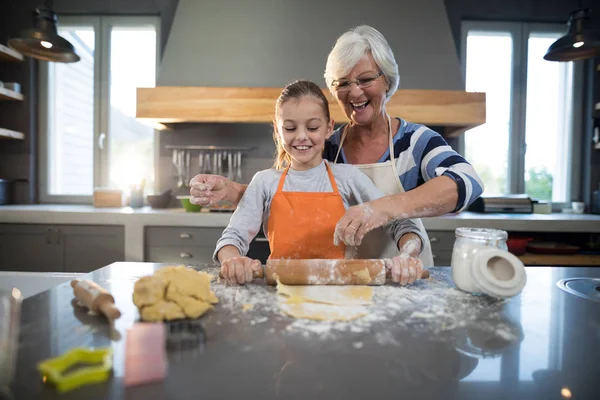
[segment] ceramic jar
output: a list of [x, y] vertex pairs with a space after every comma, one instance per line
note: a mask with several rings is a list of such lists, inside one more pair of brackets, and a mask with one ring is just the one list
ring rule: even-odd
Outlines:
[[506, 241], [508, 236], [506, 231], [493, 229], [471, 228], [457, 228], [455, 232], [456, 239], [453, 247], [451, 264], [452, 270], [452, 277], [458, 289], [468, 292], [486, 294], [497, 297], [510, 297], [519, 293], [525, 284], [526, 276], [523, 263], [515, 256], [508, 251]]

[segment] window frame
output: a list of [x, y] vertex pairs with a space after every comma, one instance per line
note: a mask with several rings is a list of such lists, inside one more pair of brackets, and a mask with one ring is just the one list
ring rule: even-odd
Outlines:
[[[561, 35], [566, 32], [565, 24], [518, 22], [463, 20], [461, 26], [461, 40], [460, 49], [461, 69], [463, 78], [466, 84], [466, 62], [467, 40], [469, 31], [496, 32], [509, 32], [513, 38], [513, 51], [511, 81], [511, 96], [509, 139], [508, 148], [508, 194], [525, 193], [526, 114], [527, 94], [527, 74], [528, 40], [531, 33], [556, 33]], [[570, 123], [571, 133], [568, 160], [570, 167], [569, 179], [567, 179], [567, 202], [552, 202], [553, 211], [559, 211], [563, 208], [570, 207], [570, 199], [576, 199], [581, 198], [582, 151], [583, 131], [583, 84], [584, 72], [582, 63], [574, 62], [573, 67], [572, 117]], [[461, 134], [458, 145], [460, 154], [465, 153], [465, 136]]]
[[[122, 27], [144, 25], [153, 25], [156, 33], [156, 75], [158, 75], [160, 60], [160, 16], [75, 16], [61, 15], [61, 24], [70, 27], [94, 27], [95, 36], [94, 75], [94, 114], [93, 187], [105, 187], [109, 180], [110, 167], [108, 162], [110, 133], [108, 129], [109, 125], [110, 99], [110, 61], [111, 30], [112, 26]], [[42, 61], [39, 65], [39, 103], [38, 118], [39, 156], [38, 173], [40, 190], [39, 195], [40, 203], [83, 204], [92, 204], [94, 195], [53, 195], [49, 193], [49, 182], [48, 169], [50, 144], [48, 140], [51, 114], [49, 116], [51, 85], [48, 75], [49, 71], [48, 62]], [[154, 134], [154, 153], [156, 158], [159, 148], [159, 134], [155, 129]], [[154, 169], [159, 161], [155, 159]], [[103, 146], [100, 145], [100, 140], [104, 140]]]

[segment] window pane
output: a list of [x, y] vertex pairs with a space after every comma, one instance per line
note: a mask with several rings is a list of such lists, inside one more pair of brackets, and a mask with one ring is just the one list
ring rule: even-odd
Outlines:
[[570, 174], [571, 134], [572, 105], [573, 63], [549, 62], [543, 59], [543, 55], [560, 34], [544, 34], [538, 33], [530, 35], [528, 42], [528, 54], [526, 120], [525, 190], [531, 197], [542, 200], [551, 200], [555, 202], [566, 202], [570, 189], [568, 183]]
[[48, 147], [49, 166], [48, 171], [49, 195], [91, 195], [93, 191], [93, 168], [94, 164], [93, 151], [94, 119], [94, 53], [95, 33], [93, 27], [79, 27], [75, 28], [61, 27], [58, 33], [72, 43], [77, 53], [81, 58], [80, 62], [67, 64], [59, 63], [48, 63], [49, 100], [48, 105]]
[[155, 86], [156, 64], [156, 35], [155, 26], [117, 27], [111, 29], [110, 70], [109, 152], [110, 180], [110, 186], [123, 189], [127, 189], [130, 185], [138, 183], [144, 178], [149, 185], [154, 181], [153, 148], [154, 129], [135, 120], [136, 96], [136, 87], [151, 87]]
[[511, 80], [513, 39], [509, 32], [484, 32], [470, 31], [467, 38], [466, 75], [466, 90], [476, 92], [486, 92], [486, 124], [465, 132], [465, 156], [478, 172], [485, 186], [485, 194], [499, 194], [508, 193], [508, 157], [510, 122], [511, 96]]

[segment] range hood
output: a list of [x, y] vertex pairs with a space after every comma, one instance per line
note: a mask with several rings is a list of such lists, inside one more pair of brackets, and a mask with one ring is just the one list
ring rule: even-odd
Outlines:
[[413, 122], [422, 123], [435, 128], [449, 138], [485, 122], [485, 94], [465, 92], [463, 79], [443, 0], [422, 0], [418, 2], [390, 2], [386, 0], [372, 0], [369, 4], [369, 19], [365, 21], [363, 12], [347, 6], [346, 0], [305, 0], [301, 2], [260, 0], [242, 2], [233, 0], [211, 1], [179, 0], [172, 27], [159, 69], [156, 88], [137, 88], [137, 118], [172, 127], [179, 123], [204, 123], [223, 122], [272, 123], [275, 100], [284, 86], [293, 79], [309, 79], [319, 84], [331, 102], [332, 117], [339, 123], [347, 120], [326, 88], [323, 75], [326, 58], [337, 37], [346, 30], [362, 23], [371, 24], [383, 33], [395, 53], [401, 76], [400, 89], [388, 103], [388, 113]]

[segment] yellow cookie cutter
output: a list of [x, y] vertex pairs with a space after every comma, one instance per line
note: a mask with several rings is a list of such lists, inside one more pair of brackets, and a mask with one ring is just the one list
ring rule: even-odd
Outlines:
[[[112, 368], [112, 350], [110, 347], [98, 349], [91, 349], [78, 347], [72, 349], [60, 356], [42, 361], [38, 363], [37, 368], [41, 375], [44, 381], [53, 383], [60, 392], [64, 392], [89, 384], [99, 383], [105, 381], [109, 378]], [[78, 364], [91, 364], [88, 366], [82, 367], [72, 372], [64, 374], [68, 369]]]

